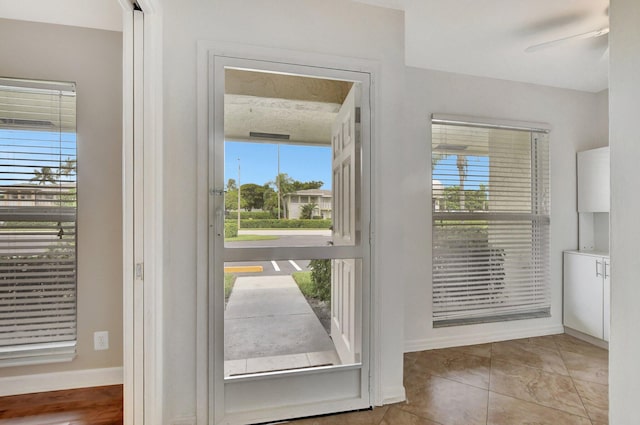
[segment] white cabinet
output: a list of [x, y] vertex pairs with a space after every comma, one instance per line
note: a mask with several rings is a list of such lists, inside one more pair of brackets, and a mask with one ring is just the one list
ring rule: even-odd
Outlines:
[[578, 183], [578, 212], [609, 212], [610, 208], [610, 176], [609, 147], [600, 148], [585, 151], [577, 153]]
[[610, 270], [609, 257], [595, 253], [586, 253], [575, 251], [565, 251], [564, 256], [564, 325], [570, 328], [600, 339], [609, 340], [609, 276]]

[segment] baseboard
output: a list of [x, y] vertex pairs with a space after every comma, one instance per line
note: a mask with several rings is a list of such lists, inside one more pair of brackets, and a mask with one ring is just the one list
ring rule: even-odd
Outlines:
[[121, 384], [123, 383], [123, 367], [79, 370], [39, 374], [4, 377], [0, 377], [0, 396], [6, 396], [51, 391]]
[[410, 352], [470, 345], [488, 343], [516, 339], [557, 334], [563, 333], [565, 328], [561, 325], [550, 326], [520, 329], [521, 330], [512, 330], [501, 332], [479, 333], [472, 333], [461, 335], [448, 336], [425, 339], [405, 341], [405, 352]]
[[397, 387], [388, 387], [383, 389], [382, 393], [382, 401], [381, 405], [385, 405], [390, 404], [402, 402], [406, 400], [406, 395], [404, 386]]
[[590, 336], [581, 332], [565, 326], [565, 331], [567, 334], [596, 346], [608, 350], [609, 346], [608, 342], [601, 339]]

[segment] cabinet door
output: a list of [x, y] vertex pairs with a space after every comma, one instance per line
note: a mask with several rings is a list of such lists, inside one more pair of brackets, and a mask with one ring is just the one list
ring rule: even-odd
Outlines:
[[603, 279], [602, 275], [604, 267], [602, 258], [574, 253], [565, 252], [564, 257], [564, 324], [568, 327], [600, 339], [604, 337], [603, 330]]
[[609, 342], [610, 330], [610, 262], [608, 258], [607, 258], [603, 260], [604, 262], [604, 268], [603, 272], [604, 276], [603, 298], [604, 296], [603, 305], [603, 326], [604, 340]]
[[610, 180], [609, 147], [579, 152], [577, 156], [578, 180], [578, 212], [609, 212], [610, 206]]

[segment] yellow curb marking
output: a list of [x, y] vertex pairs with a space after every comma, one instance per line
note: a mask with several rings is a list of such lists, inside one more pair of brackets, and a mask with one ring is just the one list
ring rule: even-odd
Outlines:
[[261, 266], [231, 266], [227, 267], [224, 267], [224, 272], [227, 273], [244, 273], [259, 272], [257, 273], [263, 272], [263, 267]]

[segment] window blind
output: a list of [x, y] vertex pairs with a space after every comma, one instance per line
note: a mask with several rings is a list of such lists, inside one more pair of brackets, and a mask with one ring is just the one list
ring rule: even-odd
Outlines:
[[9, 365], [24, 362], [45, 362], [55, 358], [64, 359], [75, 352], [76, 328], [76, 117], [75, 84], [8, 79], [0, 79], [0, 365]]
[[517, 128], [494, 127], [485, 123], [478, 125], [461, 121], [451, 122], [434, 118], [432, 125], [433, 293], [433, 321], [434, 327], [545, 316], [550, 314], [549, 265], [549, 229], [550, 223], [548, 134], [542, 131]]

